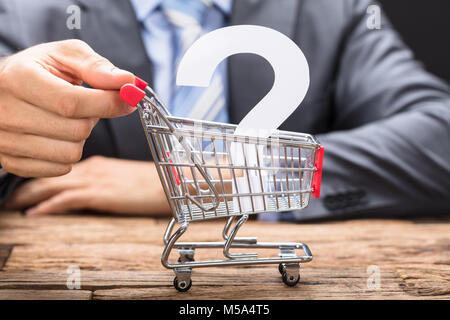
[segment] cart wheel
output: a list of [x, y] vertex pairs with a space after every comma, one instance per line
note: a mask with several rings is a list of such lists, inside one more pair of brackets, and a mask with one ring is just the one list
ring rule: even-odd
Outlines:
[[285, 273], [284, 269], [284, 265], [285, 264], [281, 263], [278, 265], [278, 269], [281, 275], [283, 275], [284, 271]]
[[185, 292], [189, 290], [191, 288], [192, 284], [192, 280], [190, 278], [188, 283], [185, 282], [187, 281], [183, 281], [179, 283], [178, 282], [178, 277], [175, 277], [173, 281], [173, 284], [175, 288], [176, 289], [180, 292]]
[[296, 276], [292, 276], [292, 275], [288, 277], [286, 272], [283, 272], [282, 275], [282, 279], [283, 281], [286, 285], [291, 287], [296, 286], [300, 279], [300, 274], [299, 274]]

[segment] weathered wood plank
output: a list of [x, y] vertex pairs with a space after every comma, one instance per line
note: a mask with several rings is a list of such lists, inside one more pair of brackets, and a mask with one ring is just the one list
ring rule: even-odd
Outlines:
[[0, 244], [0, 270], [2, 270], [7, 260], [8, 259], [13, 248], [13, 245], [11, 244]]
[[260, 287], [243, 285], [238, 287], [229, 286], [227, 285], [214, 287], [213, 291], [210, 286], [203, 286], [197, 285], [188, 292], [184, 293], [174, 292], [174, 288], [150, 288], [99, 290], [93, 292], [93, 299], [98, 300], [131, 299], [142, 300], [144, 299], [163, 300], [177, 299], [182, 300], [210, 299], [214, 300], [219, 299], [258, 300], [269, 299], [273, 300], [296, 299], [326, 299], [324, 300], [348, 299], [426, 299], [424, 297], [416, 296], [412, 297], [403, 295], [397, 291], [390, 292], [384, 291], [375, 295], [371, 292], [354, 292], [344, 285], [336, 285], [332, 291], [327, 292], [327, 290], [319, 291], [313, 289], [322, 289], [315, 286], [304, 285], [300, 287], [280, 289], [277, 285], [268, 284]]
[[90, 300], [92, 297], [92, 292], [84, 290], [31, 290], [33, 289], [20, 290], [10, 289], [0, 290], [0, 300]]
[[[302, 270], [300, 284], [295, 288], [286, 287], [281, 281], [280, 276], [275, 267], [269, 268], [265, 267], [256, 269], [244, 268], [239, 268], [196, 270], [193, 275], [194, 286], [188, 294], [181, 294], [175, 291], [172, 286], [173, 273], [169, 272], [109, 271], [82, 271], [80, 282], [81, 290], [93, 290], [93, 299], [110, 299], [119, 297], [133, 299], [202, 299], [206, 298], [217, 299], [256, 299], [271, 298], [275, 299], [288, 298], [312, 298], [317, 299], [347, 297], [361, 298], [378, 296], [379, 298], [398, 297], [406, 298], [399, 288], [399, 277], [390, 271], [381, 273], [382, 283], [379, 290], [372, 290], [367, 288], [365, 270], [344, 268], [336, 269], [331, 273], [329, 269], [308, 269]], [[32, 271], [27, 273], [21, 272], [0, 274], [0, 291], [13, 289], [18, 290], [28, 289], [45, 291], [51, 289], [62, 290], [66, 288], [67, 275], [63, 272], [46, 272]]]
[[[80, 282], [82, 289], [94, 290], [116, 288], [125, 286], [138, 288], [143, 287], [170, 286], [174, 276], [171, 271], [97, 271], [81, 270]], [[280, 276], [276, 266], [265, 266], [256, 268], [235, 267], [231, 268], [216, 268], [198, 269], [194, 271], [193, 278], [197, 284], [218, 286], [224, 283], [236, 286], [245, 285], [260, 285], [264, 283], [281, 284]], [[66, 288], [66, 282], [68, 275], [65, 270], [57, 271], [46, 271], [10, 272], [0, 272], [0, 289], [22, 289], [26, 288], [57, 289]], [[366, 289], [366, 271], [359, 268], [336, 268], [332, 270], [326, 269], [305, 269], [301, 273], [301, 283], [324, 285], [331, 283], [354, 283], [355, 287]], [[386, 286], [391, 286], [394, 279], [400, 280], [400, 277], [392, 272], [382, 272], [381, 276], [386, 282]]]
[[[265, 268], [256, 269], [240, 268], [197, 270], [193, 275], [194, 286], [188, 298], [194, 299], [203, 298], [209, 293], [210, 298], [220, 298], [259, 299], [263, 295], [275, 298], [291, 297], [316, 299], [345, 297], [364, 298], [368, 297], [381, 298], [393, 297], [398, 298], [431, 298], [435, 297], [450, 298], [450, 294], [446, 288], [444, 279], [434, 279], [438, 281], [426, 281], [421, 273], [416, 279], [422, 282], [412, 286], [395, 272], [381, 272], [380, 289], [371, 289], [366, 286], [367, 276], [364, 269], [335, 268], [331, 273], [329, 269], [306, 269], [301, 271], [302, 278], [298, 287], [294, 289], [286, 287], [281, 283], [280, 276], [274, 268]], [[81, 289], [94, 291], [94, 299], [118, 298], [121, 293], [130, 298], [138, 299], [147, 297], [158, 298], [184, 298], [171, 287], [173, 276], [171, 272], [108, 271], [82, 271], [81, 275]], [[26, 289], [43, 290], [56, 289], [61, 290], [66, 289], [67, 274], [63, 272], [49, 272], [9, 273], [0, 278], [0, 291], [4, 289]], [[224, 291], [223, 287], [236, 288], [233, 290]], [[407, 274], [404, 269], [403, 273], [408, 278]]]
[[418, 268], [404, 269], [400, 269], [396, 271], [402, 280], [400, 286], [407, 294], [418, 296], [445, 296], [450, 297], [450, 271], [448, 268], [442, 269], [436, 269], [432, 270], [428, 269], [424, 269], [419, 266]]
[[[81, 291], [66, 289], [67, 271], [69, 264], [81, 267], [81, 290], [93, 294], [88, 298], [101, 299], [193, 299], [210, 298], [227, 299], [231, 298], [248, 299], [284, 298], [299, 299], [349, 298], [358, 299], [395, 299], [450, 298], [450, 225], [447, 220], [427, 221], [383, 220], [359, 220], [313, 224], [280, 224], [274, 225], [253, 221], [246, 223], [240, 235], [245, 236], [259, 236], [261, 241], [303, 241], [309, 245], [314, 255], [313, 262], [303, 265], [300, 285], [294, 289], [282, 285], [276, 266], [262, 266], [246, 268], [212, 268], [195, 270], [192, 277], [194, 285], [189, 293], [179, 294], [172, 287], [173, 273], [160, 265], [160, 255], [163, 248], [162, 237], [167, 221], [162, 219], [134, 218], [84, 215], [57, 216], [34, 219], [25, 218], [15, 213], [0, 213], [0, 244], [15, 243], [14, 249], [0, 272], [0, 292], [14, 296], [55, 296], [60, 291]], [[220, 237], [223, 220], [192, 224], [182, 241], [218, 241]], [[375, 264], [381, 271], [379, 289], [369, 289], [367, 268]], [[221, 250], [196, 251], [196, 260], [221, 258]], [[273, 255], [277, 255], [278, 251], [269, 251]]]

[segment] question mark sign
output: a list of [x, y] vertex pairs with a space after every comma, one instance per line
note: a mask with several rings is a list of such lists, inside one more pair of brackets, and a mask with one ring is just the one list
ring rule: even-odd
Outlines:
[[[268, 61], [274, 70], [274, 82], [271, 89], [244, 118], [239, 124], [234, 134], [268, 138], [295, 110], [303, 100], [309, 87], [309, 69], [307, 61], [302, 51], [293, 41], [278, 31], [266, 27], [249, 25], [240, 25], [218, 29], [207, 34], [198, 39], [186, 52], [179, 64], [176, 81], [178, 85], [208, 87], [214, 72], [220, 62], [232, 55], [240, 53], [250, 53], [260, 55]], [[262, 192], [258, 177], [250, 174], [235, 179], [241, 193], [249, 193], [249, 182], [254, 192]], [[241, 207], [242, 212], [264, 209], [263, 197], [255, 197], [253, 206], [250, 197], [240, 197], [241, 205], [233, 198], [235, 208]], [[235, 165], [243, 165], [245, 161], [243, 154], [236, 143], [232, 143], [230, 151]], [[249, 151], [249, 146], [245, 145], [249, 157], [246, 164], [252, 166], [257, 164], [257, 155]], [[238, 191], [233, 183], [233, 195]], [[262, 153], [262, 148], [258, 148], [258, 153]], [[266, 180], [265, 175], [260, 178]]]
[[303, 100], [308, 90], [310, 80], [308, 63], [302, 51], [291, 39], [279, 32], [267, 27], [251, 25], [240, 25], [221, 28], [204, 35], [195, 42], [186, 52], [179, 64], [176, 81], [177, 85], [207, 87], [218, 64], [229, 56], [240, 53], [250, 53], [260, 55], [270, 63], [274, 71], [274, 82], [271, 89], [242, 120], [236, 129], [235, 134], [244, 134], [267, 138], [293, 113]]

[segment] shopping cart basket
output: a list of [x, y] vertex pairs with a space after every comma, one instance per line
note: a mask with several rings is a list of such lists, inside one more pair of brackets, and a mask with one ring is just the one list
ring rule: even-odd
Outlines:
[[[308, 205], [311, 194], [315, 197], [319, 197], [320, 189], [323, 148], [313, 136], [307, 134], [281, 131], [276, 131], [270, 138], [264, 139], [256, 137], [234, 134], [235, 125], [173, 117], [151, 88], [142, 79], [137, 79], [135, 85], [129, 84], [122, 86], [120, 93], [122, 100], [130, 105], [138, 107], [141, 120], [161, 182], [173, 215], [164, 234], [165, 247], [161, 259], [163, 266], [175, 272], [174, 287], [180, 291], [187, 291], [192, 285], [191, 277], [192, 269], [199, 267], [263, 264], [279, 264], [279, 269], [284, 283], [289, 286], [296, 286], [300, 277], [300, 263], [312, 261], [312, 255], [307, 245], [302, 243], [284, 242], [258, 242], [256, 238], [247, 237], [243, 238], [236, 237], [237, 232], [250, 215], [266, 212], [279, 212], [303, 209]], [[227, 218], [222, 234], [223, 242], [177, 242], [187, 229], [190, 222], [214, 218]], [[220, 260], [194, 261], [194, 253], [197, 248], [221, 248], [225, 258]], [[258, 257], [258, 253], [231, 253], [230, 248], [280, 249], [278, 257]], [[169, 262], [169, 256], [173, 248], [178, 249], [179, 257], [178, 262]], [[303, 249], [304, 255], [296, 255], [296, 249]], [[172, 232], [176, 222], [181, 224], [177, 231]]]

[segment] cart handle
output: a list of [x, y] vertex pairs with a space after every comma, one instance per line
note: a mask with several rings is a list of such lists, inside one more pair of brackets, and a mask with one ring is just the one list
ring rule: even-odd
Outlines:
[[148, 84], [147, 82], [146, 82], [142, 79], [136, 76], [135, 77], [135, 86], [137, 87], [154, 98], [159, 105], [164, 111], [167, 115], [170, 115], [170, 113], [168, 109], [165, 105], [159, 98], [153, 90]]
[[[154, 104], [151, 100], [146, 97], [146, 92], [147, 90], [155, 99], [158, 104], [160, 104], [159, 100], [146, 82], [136, 77], [140, 81], [136, 80], [136, 85], [128, 84], [123, 85], [120, 90], [120, 97], [125, 103], [135, 107], [143, 100], [149, 103], [168, 126], [169, 130], [177, 139], [191, 159], [197, 169], [203, 177], [209, 188], [214, 195], [213, 203], [209, 208], [205, 208], [202, 204], [189, 194], [184, 195], [203, 211], [207, 212], [216, 210], [220, 201], [218, 192], [211, 181], [212, 177], [201, 167], [201, 161], [198, 160], [198, 156], [192, 151], [192, 147], [188, 141], [186, 141], [182, 135], [178, 133], [176, 129], [163, 113], [159, 109], [158, 105]], [[170, 115], [167, 109], [163, 107], [164, 111]], [[145, 91], [138, 87], [141, 87], [145, 86]]]
[[322, 171], [323, 162], [324, 148], [325, 147], [321, 146], [315, 152], [315, 157], [314, 166], [316, 170], [313, 175], [312, 182], [313, 193], [312, 194], [315, 198], [319, 198], [320, 196], [321, 185]]
[[144, 91], [145, 91], [148, 86], [148, 83], [143, 80], [140, 78], [136, 76], [135, 77], [135, 86]]
[[132, 84], [126, 84], [121, 87], [120, 92], [120, 97], [122, 101], [133, 107], [136, 107], [139, 103], [145, 96], [146, 95], [145, 91], [144, 91], [137, 87]]

